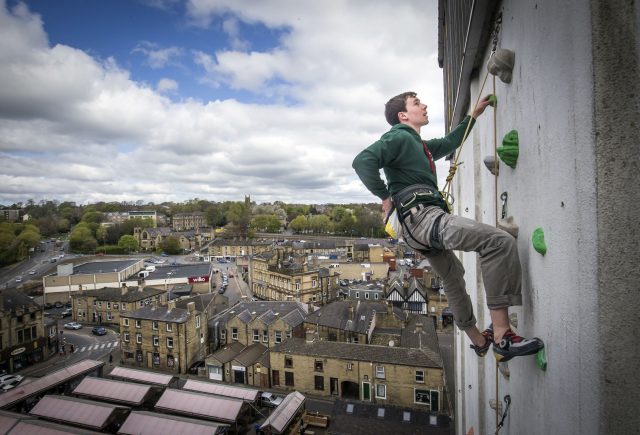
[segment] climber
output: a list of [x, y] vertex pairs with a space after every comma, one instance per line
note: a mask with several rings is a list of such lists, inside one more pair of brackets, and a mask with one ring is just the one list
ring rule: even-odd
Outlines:
[[[461, 145], [468, 124], [472, 125], [490, 103], [488, 96], [479, 101], [471, 115], [466, 118], [444, 138], [422, 141], [419, 130], [428, 123], [427, 106], [420, 101], [415, 92], [406, 92], [390, 99], [385, 106], [385, 117], [392, 128], [377, 141], [358, 154], [353, 162], [353, 167], [367, 189], [382, 200], [382, 208], [387, 218], [395, 208], [402, 223], [404, 238], [408, 245], [425, 255], [434, 270], [442, 279], [456, 325], [467, 334], [472, 343], [471, 348], [482, 358], [493, 344], [494, 355], [498, 361], [507, 361], [514, 357], [533, 354], [544, 346], [541, 340], [520, 337], [509, 327], [508, 306], [521, 305], [521, 269], [515, 239], [504, 231], [470, 219], [449, 214], [448, 207], [437, 186], [435, 160], [448, 155]], [[470, 297], [466, 292], [463, 266], [452, 250], [474, 251], [479, 254], [482, 273], [492, 324], [483, 333], [478, 330]], [[381, 167], [385, 173], [386, 185], [380, 175]]]

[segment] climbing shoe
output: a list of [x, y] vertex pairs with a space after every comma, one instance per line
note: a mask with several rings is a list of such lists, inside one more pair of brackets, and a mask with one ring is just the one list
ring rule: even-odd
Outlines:
[[538, 338], [529, 339], [519, 336], [509, 329], [504, 335], [500, 343], [494, 343], [493, 348], [494, 356], [498, 362], [505, 362], [515, 357], [535, 354], [544, 347], [544, 343]]
[[480, 357], [484, 357], [492, 344], [494, 339], [492, 326], [490, 325], [486, 330], [481, 333], [485, 338], [485, 342], [482, 346], [478, 346], [471, 344], [470, 348], [474, 350], [476, 354]]

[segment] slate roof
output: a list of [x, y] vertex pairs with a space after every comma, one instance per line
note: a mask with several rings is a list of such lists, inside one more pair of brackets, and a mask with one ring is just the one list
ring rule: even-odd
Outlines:
[[206, 294], [200, 294], [187, 298], [181, 299], [176, 302], [176, 308], [187, 309], [187, 304], [191, 302], [195, 302], [195, 309], [200, 312], [204, 312], [208, 306], [212, 303], [216, 296], [216, 293], [208, 293]]
[[40, 309], [40, 306], [22, 292], [12, 288], [7, 288], [0, 291], [0, 310], [8, 312], [14, 312], [18, 309]]
[[271, 353], [276, 352], [317, 357], [332, 358], [379, 363], [420, 367], [443, 368], [443, 362], [439, 354], [428, 348], [418, 349], [403, 347], [394, 347], [327, 341], [317, 341], [309, 342], [301, 338], [291, 338], [271, 348]]
[[420, 315], [410, 315], [407, 324], [403, 329], [401, 335], [401, 347], [423, 348], [427, 348], [439, 353], [439, 348], [437, 335], [432, 318], [428, 316]]
[[223, 364], [228, 362], [232, 360], [241, 352], [248, 347], [238, 342], [233, 342], [233, 343], [226, 345], [212, 354], [206, 357], [209, 358], [213, 358]]
[[183, 323], [187, 321], [189, 313], [187, 309], [179, 308], [168, 309], [168, 307], [164, 306], [157, 307], [150, 305], [146, 306], [131, 312], [122, 312], [119, 316], [128, 318], [137, 319], [152, 320], [168, 322]]
[[[301, 320], [306, 315], [306, 307], [301, 303], [294, 301], [252, 301], [248, 302], [243, 302], [236, 305], [213, 317], [208, 321], [211, 326], [218, 322], [223, 326], [232, 318], [247, 310], [251, 317], [253, 313], [267, 324], [273, 323], [276, 319], [276, 312], [279, 317], [283, 318], [293, 311], [298, 311]], [[287, 319], [288, 323], [292, 321], [297, 317], [292, 316]], [[293, 327], [303, 322], [295, 324], [290, 323]]]
[[263, 345], [259, 343], [254, 343], [246, 348], [236, 355], [234, 360], [239, 362], [244, 366], [250, 366], [254, 364], [260, 360], [264, 353], [269, 350]]
[[[333, 302], [306, 316], [305, 322], [316, 324], [321, 326], [359, 333], [366, 333], [375, 312], [381, 313], [387, 311], [387, 306], [384, 302], [344, 300]], [[350, 307], [353, 307], [353, 320], [350, 320]]]
[[74, 293], [72, 297], [82, 297], [87, 296], [95, 298], [102, 301], [111, 301], [134, 302], [165, 293], [164, 290], [152, 287], [144, 287], [141, 291], [138, 286], [132, 286], [127, 288], [127, 293], [122, 296], [122, 289], [117, 287], [107, 287], [98, 289], [86, 290]]

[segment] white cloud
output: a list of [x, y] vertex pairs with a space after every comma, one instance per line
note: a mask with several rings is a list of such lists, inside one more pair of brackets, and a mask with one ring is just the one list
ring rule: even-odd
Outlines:
[[158, 48], [157, 44], [146, 41], [142, 41], [136, 45], [132, 51], [134, 53], [141, 53], [146, 57], [146, 61], [149, 66], [154, 69], [159, 69], [164, 68], [168, 65], [179, 65], [178, 59], [183, 53], [182, 48], [176, 47]]
[[158, 82], [156, 87], [157, 91], [163, 94], [170, 93], [176, 93], [179, 87], [178, 83], [174, 80], [166, 78], [161, 78]]
[[[223, 17], [223, 26], [231, 44], [229, 50], [208, 52], [190, 49], [160, 48], [147, 42], [135, 49], [146, 56], [152, 66], [160, 68], [177, 61], [189, 49], [209, 85], [252, 93], [270, 100], [271, 104], [248, 104], [232, 99], [204, 102], [187, 99], [169, 100], [164, 94], [180, 95], [178, 83], [168, 77], [158, 80], [155, 89], [134, 80], [115, 59], [99, 60], [78, 49], [63, 45], [50, 47], [40, 19], [19, 5], [13, 12], [0, 7], [0, 123], [0, 157], [4, 162], [0, 178], [0, 204], [41, 198], [78, 201], [143, 200], [159, 202], [197, 197], [213, 200], [239, 200], [248, 193], [257, 201], [324, 202], [378, 201], [358, 181], [350, 165], [353, 157], [387, 130], [382, 107], [389, 97], [407, 90], [416, 90], [429, 105], [431, 124], [423, 130], [423, 137], [442, 136], [442, 84], [435, 56], [437, 47], [436, 2], [430, 8], [422, 1], [332, 2], [330, 7], [320, 2], [258, 2], [238, 0], [192, 0], [187, 5], [190, 21], [203, 25]], [[265, 51], [249, 50], [247, 35], [241, 35], [239, 21], [249, 26], [259, 24], [284, 31], [278, 46]]]

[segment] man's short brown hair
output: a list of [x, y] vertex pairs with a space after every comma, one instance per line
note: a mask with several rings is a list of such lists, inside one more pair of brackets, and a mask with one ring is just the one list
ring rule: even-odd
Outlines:
[[414, 92], [408, 91], [393, 97], [385, 105], [385, 116], [388, 123], [393, 126], [399, 123], [398, 112], [406, 112], [406, 100], [411, 97], [415, 98], [418, 95]]

